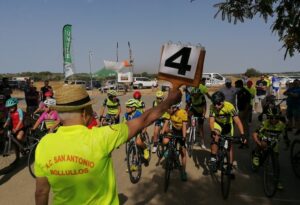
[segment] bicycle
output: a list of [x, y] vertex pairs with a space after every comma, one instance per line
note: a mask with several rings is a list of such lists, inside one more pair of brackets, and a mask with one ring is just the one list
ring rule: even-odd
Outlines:
[[[269, 137], [262, 137], [262, 141], [266, 142], [267, 147], [263, 150], [261, 150], [259, 154], [260, 154], [259, 159], [260, 157], [260, 164], [263, 168], [263, 184], [264, 192], [267, 197], [271, 197], [274, 196], [277, 190], [277, 186], [279, 181], [279, 164], [278, 157], [274, 151], [274, 147], [278, 144], [279, 140], [279, 138], [278, 134], [274, 134]], [[253, 170], [256, 171], [260, 167], [253, 167], [253, 164], [252, 166]], [[253, 156], [254, 152], [252, 152]]]
[[191, 117], [190, 123], [191, 122], [190, 130], [189, 135], [188, 134], [186, 145], [187, 143], [187, 152], [189, 157], [193, 156], [192, 155], [193, 149], [193, 147], [196, 141], [196, 133], [200, 132], [199, 131], [199, 125], [198, 123], [199, 117], [197, 117], [193, 115]]
[[100, 117], [105, 119], [104, 120], [101, 125], [102, 126], [104, 126], [116, 124], [116, 118], [114, 116], [110, 115], [105, 115], [107, 116], [102, 116]]
[[[231, 147], [233, 143], [241, 143], [241, 141], [240, 137], [234, 137], [225, 135], [221, 135], [218, 144], [218, 151], [216, 155], [217, 160], [216, 162], [217, 166], [217, 170], [221, 170], [221, 183], [220, 181], [222, 195], [223, 199], [227, 199], [229, 195], [230, 189], [231, 181], [233, 178], [231, 171], [232, 168], [230, 164], [230, 158], [229, 154]], [[210, 173], [213, 174], [213, 172]]]
[[182, 168], [181, 163], [179, 159], [179, 146], [177, 142], [179, 138], [182, 138], [182, 136], [178, 136], [172, 135], [164, 135], [167, 136], [171, 139], [166, 147], [165, 155], [165, 176], [164, 191], [167, 192], [169, 185], [170, 181], [170, 177], [172, 170], [177, 169], [181, 172], [180, 173], [183, 171]]
[[42, 128], [44, 127], [42, 126], [41, 126], [33, 133], [31, 133], [31, 137], [35, 139], [35, 141], [33, 145], [31, 147], [28, 155], [27, 162], [27, 166], [29, 170], [29, 172], [33, 178], [37, 178], [36, 177], [34, 173], [34, 169], [35, 155], [35, 151], [37, 146], [39, 142], [42, 138], [43, 137], [47, 134], [47, 130]]
[[300, 141], [299, 139], [295, 139], [292, 143], [290, 153], [290, 158], [292, 166], [292, 168], [295, 174], [299, 179], [300, 177]]
[[29, 153], [32, 147], [36, 145], [35, 144], [37, 140], [36, 138], [29, 135], [28, 134], [26, 130], [25, 131], [25, 140], [23, 143], [19, 142], [13, 134], [11, 129], [9, 128], [4, 128], [3, 134], [4, 142], [3, 150], [2, 154], [4, 158], [5, 156], [7, 160], [1, 164], [1, 170], [6, 167], [10, 167], [12, 164], [11, 162], [9, 165], [10, 160], [12, 159], [17, 159], [17, 157], [15, 158], [12, 157], [11, 154], [12, 149], [12, 145], [17, 146], [20, 150], [20, 151], [23, 156], [27, 156]]
[[136, 141], [136, 137], [138, 136], [133, 137], [130, 141], [126, 143], [126, 147], [125, 150], [127, 151], [126, 154], [127, 164], [130, 181], [135, 184], [136, 183], [140, 180], [142, 172], [142, 164], [143, 162], [147, 164], [150, 162], [151, 156], [151, 145], [149, 136], [147, 132], [140, 133], [140, 135], [148, 150], [149, 154], [149, 159], [145, 160], [143, 157], [143, 150], [137, 146]]

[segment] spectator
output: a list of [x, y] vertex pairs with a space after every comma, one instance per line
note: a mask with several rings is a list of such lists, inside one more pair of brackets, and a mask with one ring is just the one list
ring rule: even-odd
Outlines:
[[8, 82], [8, 78], [7, 77], [3, 77], [2, 80], [2, 84], [0, 86], [0, 92], [4, 94], [6, 99], [6, 100], [10, 98], [11, 98], [12, 90], [12, 89]]
[[30, 115], [35, 112], [39, 105], [39, 94], [36, 87], [34, 87], [34, 81], [32, 80], [28, 80], [27, 83], [27, 85], [24, 90], [26, 105], [27, 105], [26, 110], [27, 115]]
[[280, 84], [281, 86], [280, 80], [277, 75], [278, 74], [274, 74], [272, 78], [272, 94], [276, 96], [277, 99], [279, 99], [279, 98]]
[[49, 85], [49, 81], [47, 80], [44, 81], [44, 85], [45, 86], [41, 87], [41, 94], [40, 92], [41, 97], [41, 101], [43, 101], [43, 103], [46, 99], [45, 93], [49, 91], [53, 92], [52, 87]]
[[252, 121], [253, 106], [255, 97], [256, 95], [256, 90], [253, 86], [253, 83], [250, 79], [249, 81], [248, 79], [247, 84], [245, 87], [249, 92], [251, 95], [251, 103], [249, 108], [250, 110], [249, 123], [253, 122]]
[[255, 106], [255, 111], [258, 112], [258, 105], [259, 103], [262, 108], [262, 100], [266, 97], [267, 91], [267, 81], [266, 83], [265, 78], [263, 74], [260, 79], [256, 83], [256, 89]]
[[294, 119], [294, 124], [297, 130], [296, 129], [295, 135], [299, 135], [300, 133], [300, 105], [299, 107], [300, 101], [300, 82], [297, 78], [293, 83], [293, 87], [292, 88], [287, 90], [284, 94], [290, 97], [290, 102], [292, 105], [291, 109], [292, 113], [293, 121]]
[[237, 99], [237, 101], [238, 115], [243, 125], [245, 137], [247, 140], [248, 143], [249, 141], [249, 118], [251, 111], [252, 113], [251, 106], [251, 93], [243, 86], [243, 82], [242, 80], [238, 80], [235, 82], [235, 86], [238, 90], [236, 95]]
[[53, 204], [119, 204], [118, 195], [116, 188], [116, 183], [111, 154], [113, 150], [123, 144], [152, 123], [162, 115], [173, 104], [181, 100], [181, 94], [179, 90], [171, 90], [166, 100], [155, 107], [148, 110], [139, 117], [125, 123], [97, 128], [89, 129], [85, 126], [89, 117], [92, 113], [91, 106], [93, 103], [85, 89], [80, 86], [74, 85], [62, 86], [56, 93], [57, 105], [51, 108], [58, 110], [63, 126], [59, 127], [56, 133], [46, 135], [39, 143], [36, 149], [35, 162], [36, 186], [35, 199], [37, 205], [47, 204], [51, 187], [54, 197]]
[[286, 107], [287, 105], [286, 112], [286, 116], [288, 121], [287, 128], [288, 131], [292, 131], [293, 127], [293, 101], [291, 96], [290, 93], [292, 91], [293, 87], [293, 83], [289, 82], [287, 82], [286, 85], [286, 90], [284, 93], [283, 91], [283, 95], [287, 96], [286, 101]]
[[225, 96], [225, 101], [229, 102], [236, 107], [236, 95], [237, 89], [234, 87], [232, 87], [232, 83], [231, 79], [226, 79], [225, 82], [225, 87], [222, 88], [218, 91], [221, 91]]

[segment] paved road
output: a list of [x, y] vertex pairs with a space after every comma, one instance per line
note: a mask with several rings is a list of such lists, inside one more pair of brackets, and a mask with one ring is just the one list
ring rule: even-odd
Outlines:
[[[167, 193], [163, 193], [164, 177], [164, 170], [161, 165], [156, 166], [157, 159], [156, 155], [153, 155], [149, 166], [143, 169], [142, 178], [138, 184], [131, 184], [126, 169], [125, 155], [124, 146], [122, 146], [113, 152], [113, 158], [120, 202], [126, 205], [141, 204], [159, 205], [170, 204], [174, 205], [195, 204], [230, 204], [243, 205], [252, 204], [271, 205], [300, 204], [300, 194], [299, 196], [300, 179], [297, 179], [292, 172], [288, 152], [282, 149], [280, 159], [282, 181], [285, 187], [284, 191], [277, 192], [275, 196], [271, 199], [265, 197], [263, 192], [262, 183], [262, 173], [252, 173], [250, 170], [250, 149], [240, 150], [236, 148], [235, 153], [236, 159], [235, 168], [236, 178], [232, 184], [230, 195], [228, 200], [224, 201], [221, 196], [220, 186], [218, 180], [213, 179], [208, 173], [206, 162], [209, 158], [209, 150], [203, 150], [197, 147], [192, 158], [188, 159], [187, 165], [188, 181], [181, 183], [178, 172], [172, 173], [170, 186]], [[30, 176], [24, 160], [17, 169], [12, 172], [0, 176], [0, 205], [7, 205], [22, 204], [27, 205], [34, 204], [34, 196], [35, 182]], [[150, 92], [143, 96], [147, 106], [151, 106], [154, 95]], [[129, 95], [120, 96], [121, 102], [123, 102], [130, 97]], [[209, 137], [206, 135], [206, 145], [209, 146]], [[152, 134], [153, 129], [151, 125], [147, 131]], [[98, 112], [100, 102], [94, 107]], [[100, 101], [103, 101], [105, 95], [100, 95]], [[1, 156], [0, 164], [4, 163]], [[95, 95], [99, 98], [98, 93], [92, 93]], [[296, 138], [292, 134], [291, 139]], [[252, 126], [256, 127], [255, 121]], [[123, 110], [125, 109], [123, 103]]]

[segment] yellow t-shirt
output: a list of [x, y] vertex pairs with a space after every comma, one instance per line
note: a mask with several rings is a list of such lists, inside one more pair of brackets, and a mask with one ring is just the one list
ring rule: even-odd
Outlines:
[[125, 123], [121, 124], [89, 129], [83, 125], [65, 126], [59, 127], [57, 132], [46, 135], [37, 146], [35, 158], [35, 173], [37, 177], [46, 177], [50, 183], [54, 196], [53, 205], [74, 205], [95, 204], [99, 205], [110, 204], [119, 204], [114, 171], [111, 157], [111, 153], [114, 149], [127, 141], [128, 137], [128, 127]]
[[216, 122], [220, 124], [226, 124], [233, 123], [233, 119], [232, 118], [237, 115], [236, 109], [234, 107], [230, 102], [224, 101], [224, 106], [218, 111], [212, 104], [210, 107], [210, 117], [214, 117]]
[[187, 113], [184, 109], [180, 109], [178, 110], [174, 113], [175, 114], [170, 115], [170, 119], [172, 123], [172, 125], [175, 129], [180, 130], [182, 129], [183, 123], [188, 121], [188, 117]]
[[247, 89], [251, 95], [251, 104], [252, 106], [254, 102], [254, 98], [256, 95], [256, 90], [253, 86], [250, 88], [247, 87], [249, 86], [244, 86], [246, 90]]

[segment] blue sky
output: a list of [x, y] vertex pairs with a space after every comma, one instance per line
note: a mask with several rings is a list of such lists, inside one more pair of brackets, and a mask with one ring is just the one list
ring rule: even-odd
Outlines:
[[169, 41], [195, 44], [200, 43], [206, 48], [206, 55], [204, 67], [204, 72], [237, 73], [242, 73], [248, 68], [253, 67], [262, 72], [300, 71], [300, 58], [298, 53], [292, 58], [283, 59], [284, 50], [280, 50], [281, 44], [278, 40], [278, 36], [271, 32], [270, 28], [272, 21], [266, 23], [259, 18], [234, 25], [221, 20], [220, 16], [214, 20], [214, 15], [217, 10], [212, 6], [219, 0], [197, 0], [192, 3], [187, 0], [0, 0], [0, 73], [9, 73], [31, 71], [36, 72], [43, 71], [62, 72], [62, 29], [65, 24], [71, 24], [73, 28], [73, 58], [77, 72], [89, 72], [89, 50], [93, 51], [92, 62], [92, 70], [96, 71], [103, 67], [103, 60], [116, 60], [116, 43], [119, 42], [119, 60], [128, 59], [128, 49], [127, 42], [130, 41], [135, 62], [135, 71], [140, 72], [157, 73], [159, 62], [161, 45]]

